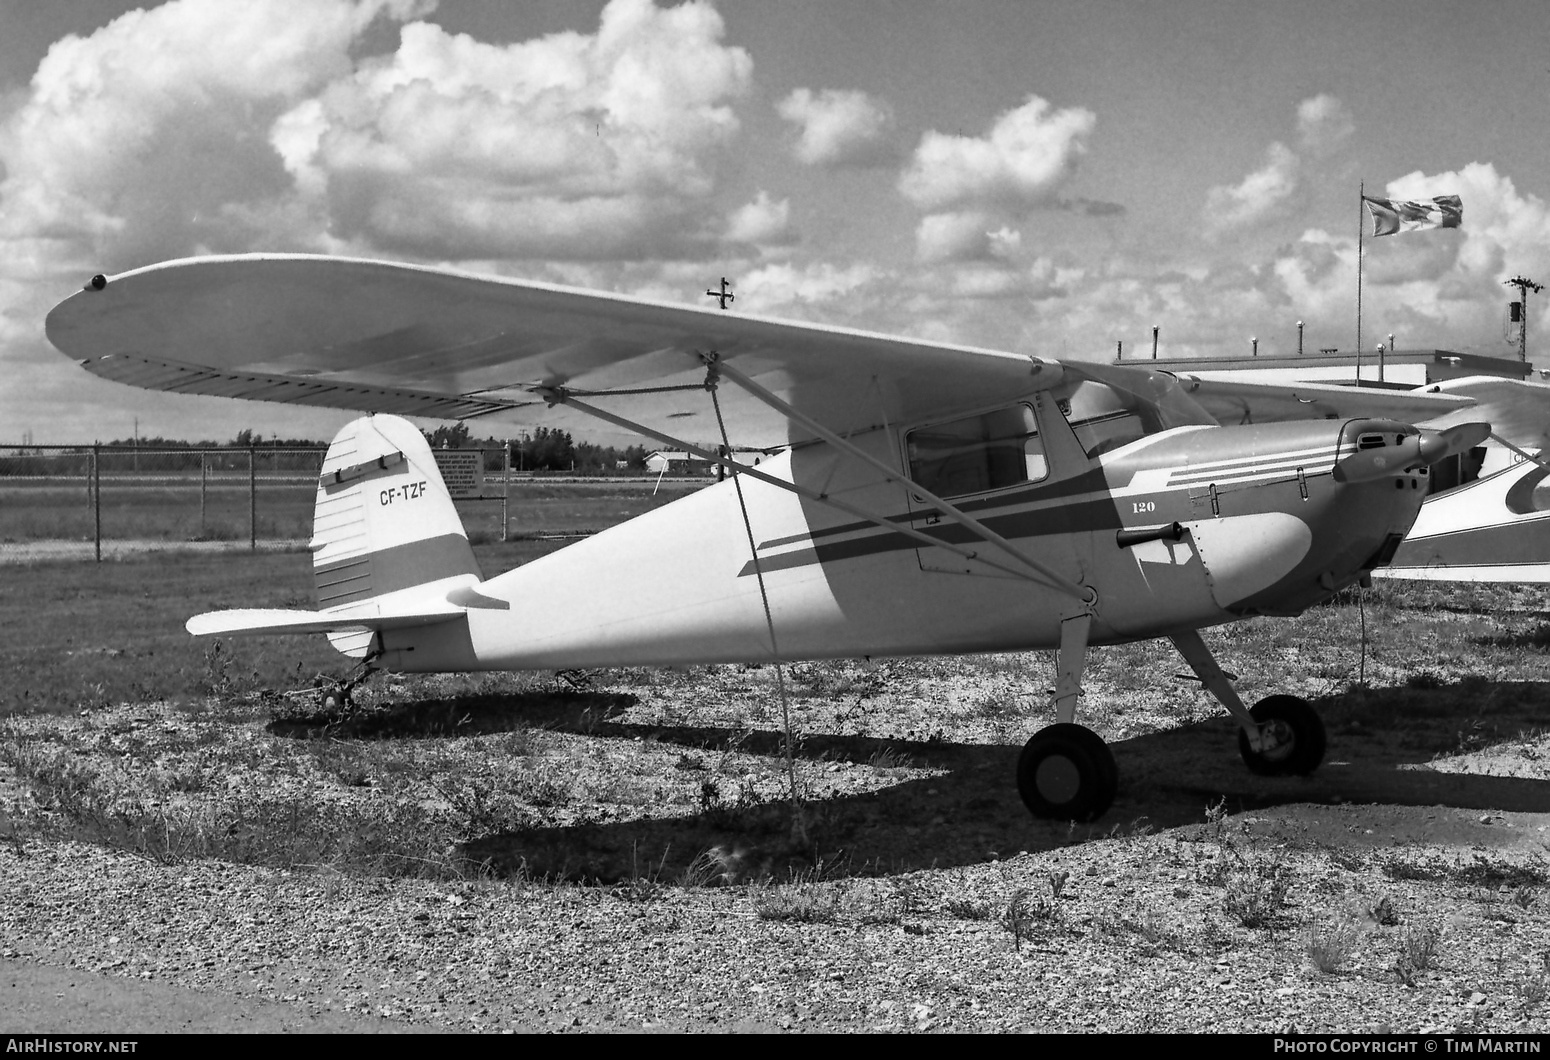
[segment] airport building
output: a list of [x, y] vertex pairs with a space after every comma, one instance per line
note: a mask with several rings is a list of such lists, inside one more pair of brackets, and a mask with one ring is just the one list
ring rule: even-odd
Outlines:
[[1311, 354], [1240, 357], [1178, 357], [1155, 360], [1148, 357], [1124, 357], [1111, 363], [1153, 366], [1172, 373], [1196, 375], [1207, 378], [1227, 377], [1271, 383], [1310, 382], [1349, 385], [1360, 380], [1360, 385], [1406, 389], [1463, 377], [1484, 376], [1538, 380], [1542, 373], [1515, 357], [1503, 358], [1434, 349], [1401, 349], [1382, 353], [1367, 351], [1358, 356], [1348, 351], [1324, 350]]

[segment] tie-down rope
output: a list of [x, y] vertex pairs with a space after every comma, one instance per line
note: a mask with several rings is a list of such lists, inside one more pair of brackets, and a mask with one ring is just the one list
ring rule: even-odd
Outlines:
[[[785, 759], [792, 809], [792, 839], [805, 847], [811, 844], [796, 780], [794, 758], [794, 741], [788, 693], [786, 688], [770, 602], [738, 472], [733, 468], [732, 479], [737, 495], [767, 624], [782, 710]], [[719, 401], [715, 363], [709, 365], [705, 387], [711, 395], [724, 452], [732, 452]]]

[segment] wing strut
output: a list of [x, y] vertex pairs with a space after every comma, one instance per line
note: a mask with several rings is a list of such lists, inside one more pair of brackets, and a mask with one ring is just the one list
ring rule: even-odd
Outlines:
[[994, 546], [1037, 574], [1040, 580], [1084, 603], [1091, 603], [1096, 599], [1091, 590], [1072, 581], [1028, 556], [1005, 538], [947, 501], [924, 489], [920, 485], [802, 413], [713, 354], [701, 354], [713, 374], [723, 375], [765, 404], [837, 449], [858, 459], [879, 471], [891, 482], [901, 485], [945, 516], [968, 529], [987, 543]]
[[1536, 464], [1550, 471], [1550, 463], [1542, 456], [1531, 453], [1500, 436], [1494, 433], [1489, 436], [1503, 446], [1523, 458]]
[[725, 468], [734, 475], [745, 475], [818, 503], [837, 509], [854, 517], [922, 542], [932, 547], [939, 547], [1007, 574], [1070, 593], [1083, 603], [1087, 602], [1086, 593], [1062, 579], [1052, 584], [1043, 575], [980, 555], [973, 550], [958, 546], [904, 524], [818, 492], [778, 478], [753, 467], [742, 465], [724, 456], [645, 425], [614, 414], [579, 400], [561, 387], [542, 387], [534, 392], [552, 404], [563, 404], [631, 432], [650, 437], [672, 448], [683, 450]]

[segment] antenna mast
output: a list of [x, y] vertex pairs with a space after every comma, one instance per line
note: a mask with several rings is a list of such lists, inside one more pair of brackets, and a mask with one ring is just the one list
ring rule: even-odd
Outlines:
[[1531, 291], [1538, 293], [1543, 290], [1543, 285], [1526, 278], [1520, 274], [1509, 280], [1504, 281], [1504, 285], [1517, 287], [1520, 292], [1519, 306], [1520, 324], [1519, 351], [1519, 360], [1526, 363], [1526, 341], [1528, 326], [1527, 293]]

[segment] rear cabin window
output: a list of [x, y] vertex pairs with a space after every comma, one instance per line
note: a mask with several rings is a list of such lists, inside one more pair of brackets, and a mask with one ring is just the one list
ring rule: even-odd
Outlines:
[[911, 478], [922, 488], [944, 498], [995, 490], [1046, 478], [1048, 468], [1031, 405], [1020, 405], [917, 429], [906, 435]]

